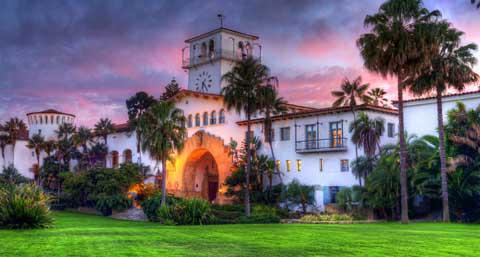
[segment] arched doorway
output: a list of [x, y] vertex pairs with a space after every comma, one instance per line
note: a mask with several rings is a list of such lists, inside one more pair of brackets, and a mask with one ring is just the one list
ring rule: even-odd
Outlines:
[[219, 185], [218, 165], [217, 165], [214, 157], [208, 150], [200, 148], [192, 152], [186, 162], [183, 175], [184, 187], [185, 194], [190, 197], [197, 197], [205, 199], [214, 203], [218, 195]]
[[231, 199], [225, 196], [226, 188], [223, 184], [226, 178], [231, 175], [231, 170], [233, 165], [229, 147], [225, 145], [224, 141], [220, 138], [201, 130], [195, 133], [185, 141], [183, 150], [175, 156], [175, 161], [173, 165], [167, 165], [168, 175], [167, 187], [170, 192], [178, 196], [189, 197], [199, 197], [220, 204], [230, 203]]

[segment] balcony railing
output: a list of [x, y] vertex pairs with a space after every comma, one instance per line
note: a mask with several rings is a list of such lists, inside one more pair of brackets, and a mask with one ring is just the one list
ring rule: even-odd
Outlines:
[[200, 55], [196, 56], [192, 59], [193, 58], [184, 58], [182, 61], [182, 68], [189, 68], [206, 63], [214, 61], [221, 58], [228, 59], [228, 60], [237, 61], [241, 60], [247, 56], [246, 54], [238, 53], [232, 51], [226, 50], [222, 49], [224, 50], [217, 50], [213, 52], [207, 53], [204, 55]]
[[309, 153], [322, 152], [347, 151], [347, 139], [342, 137], [343, 138], [335, 138], [321, 139], [307, 140], [297, 141], [295, 146], [296, 152], [301, 153]]

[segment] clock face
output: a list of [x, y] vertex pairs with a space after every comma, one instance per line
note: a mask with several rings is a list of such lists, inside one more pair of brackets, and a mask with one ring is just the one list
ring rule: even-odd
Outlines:
[[199, 91], [204, 92], [208, 92], [212, 85], [213, 80], [211, 74], [205, 71], [204, 71], [198, 75], [194, 83], [195, 87], [196, 90]]

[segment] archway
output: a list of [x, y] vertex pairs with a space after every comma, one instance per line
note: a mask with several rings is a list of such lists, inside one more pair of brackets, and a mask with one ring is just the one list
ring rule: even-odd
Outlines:
[[185, 165], [183, 175], [183, 183], [184, 193], [188, 196], [202, 198], [211, 202], [215, 202], [218, 194], [219, 184], [218, 168], [215, 159], [209, 151], [203, 148], [199, 148], [191, 153]]
[[168, 174], [167, 175], [167, 187], [171, 193], [179, 196], [188, 197], [200, 197], [214, 202], [220, 204], [231, 203], [230, 199], [224, 195], [226, 189], [223, 184], [226, 178], [231, 175], [232, 163], [232, 159], [229, 154], [230, 150], [221, 138], [210, 134], [202, 130], [199, 130], [185, 141], [183, 150], [175, 156], [175, 162], [171, 165], [167, 165]]

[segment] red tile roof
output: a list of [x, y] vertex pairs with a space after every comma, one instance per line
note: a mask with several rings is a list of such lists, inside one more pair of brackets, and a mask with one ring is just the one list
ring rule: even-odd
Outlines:
[[28, 116], [34, 114], [57, 114], [70, 116], [75, 117], [75, 115], [63, 112], [58, 111], [53, 109], [48, 109], [43, 111], [37, 112], [32, 112], [25, 114]]
[[[474, 91], [470, 91], [454, 93], [446, 94], [441, 97], [443, 98], [447, 98], [457, 96], [467, 95], [480, 93], [480, 90], [476, 90]], [[424, 97], [416, 98], [412, 99], [404, 100], [404, 103], [411, 102], [427, 100], [434, 99], [437, 97], [435, 96], [428, 96]], [[393, 104], [397, 104], [399, 100], [395, 100], [394, 99]]]
[[[280, 120], [284, 120], [298, 118], [315, 116], [331, 114], [336, 113], [351, 112], [350, 107], [346, 106], [340, 107], [334, 107], [322, 108], [309, 111], [305, 111], [293, 113], [289, 113], [280, 115], [273, 116], [272, 119], [273, 121]], [[370, 111], [377, 112], [394, 115], [398, 115], [397, 109], [390, 108], [378, 106], [364, 104], [357, 107], [357, 111]], [[263, 118], [258, 118], [251, 121], [253, 123], [259, 123], [263, 122]], [[239, 125], [246, 125], [247, 121], [243, 120], [236, 123]]]

